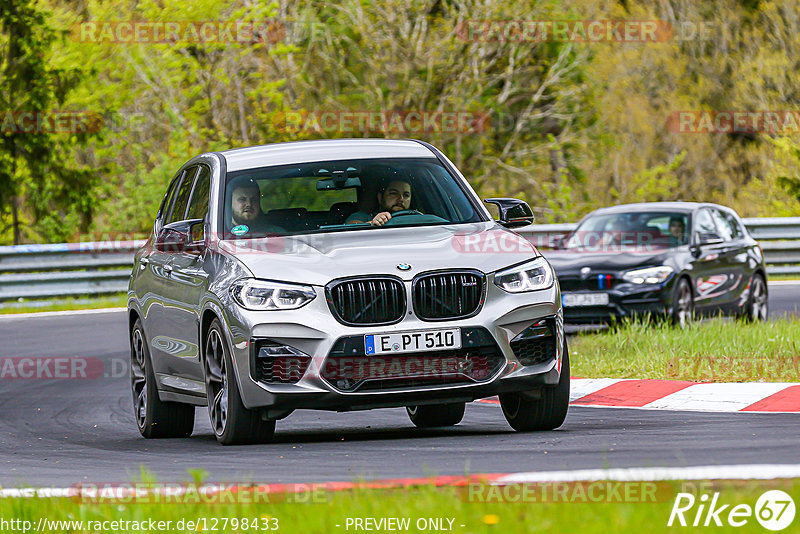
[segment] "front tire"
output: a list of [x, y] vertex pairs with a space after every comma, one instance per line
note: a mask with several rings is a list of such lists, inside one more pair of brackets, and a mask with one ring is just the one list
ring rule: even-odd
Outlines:
[[160, 400], [148, 347], [141, 322], [138, 318], [131, 331], [131, 383], [133, 399], [134, 413], [140, 433], [144, 438], [174, 438], [189, 437], [193, 430], [195, 415], [194, 406], [173, 402], [164, 402]]
[[456, 425], [462, 420], [465, 412], [465, 403], [453, 403], [449, 404], [408, 406], [406, 409], [412, 423], [419, 428], [442, 427]]
[[540, 398], [530, 398], [523, 393], [501, 394], [499, 397], [504, 416], [512, 428], [517, 431], [552, 430], [562, 425], [566, 417], [569, 403], [570, 381], [570, 369], [567, 344], [565, 340], [564, 344], [561, 373], [558, 384], [554, 387], [548, 387], [542, 388]]
[[205, 342], [204, 361], [205, 377], [209, 415], [212, 428], [219, 443], [227, 445], [271, 442], [275, 429], [275, 420], [263, 421], [259, 411], [247, 409], [243, 404], [234, 372], [232, 358], [227, 345], [224, 341], [225, 337], [219, 319], [214, 319], [211, 324]]
[[673, 325], [680, 328], [684, 328], [690, 324], [694, 317], [694, 301], [691, 286], [686, 278], [681, 278], [677, 284], [673, 296], [673, 304], [671, 318]]

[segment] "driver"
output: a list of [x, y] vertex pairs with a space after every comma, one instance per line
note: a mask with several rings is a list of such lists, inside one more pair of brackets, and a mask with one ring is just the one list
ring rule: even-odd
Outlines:
[[410, 209], [411, 197], [411, 186], [410, 182], [404, 179], [393, 179], [383, 188], [377, 193], [378, 205], [378, 213], [368, 213], [364, 211], [359, 211], [354, 213], [346, 219], [346, 224], [368, 223], [374, 226], [381, 226], [387, 223], [391, 219], [393, 214]]
[[682, 217], [676, 216], [670, 217], [669, 226], [669, 237], [671, 246], [679, 246], [685, 244], [686, 240], [685, 231], [685, 225]]

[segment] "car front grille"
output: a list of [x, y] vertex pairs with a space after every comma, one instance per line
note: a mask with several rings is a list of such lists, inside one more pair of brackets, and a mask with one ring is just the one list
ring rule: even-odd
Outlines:
[[458, 385], [482, 383], [491, 380], [506, 363], [506, 359], [488, 332], [482, 328], [462, 328], [462, 349], [396, 354], [365, 354], [364, 336], [348, 336], [337, 340], [323, 365], [321, 377], [338, 391], [353, 392], [381, 391], [404, 389], [425, 389]]
[[615, 276], [607, 274], [590, 274], [587, 278], [571, 275], [559, 275], [558, 280], [562, 292], [567, 291], [594, 290], [606, 290], [613, 289], [619, 281]]
[[424, 320], [458, 319], [475, 315], [479, 310], [483, 302], [485, 276], [481, 273], [474, 271], [465, 271], [461, 272], [448, 272], [425, 274], [416, 278], [413, 284], [413, 301], [414, 309], [418, 317]]
[[253, 378], [258, 382], [271, 384], [280, 383], [297, 383], [304, 375], [311, 361], [311, 356], [289, 346], [284, 346], [270, 340], [251, 340], [253, 362], [251, 366]]
[[328, 285], [327, 292], [329, 305], [338, 321], [350, 325], [378, 325], [391, 324], [400, 321], [406, 312], [406, 302], [404, 285], [399, 279], [387, 277], [353, 279], [335, 282]]

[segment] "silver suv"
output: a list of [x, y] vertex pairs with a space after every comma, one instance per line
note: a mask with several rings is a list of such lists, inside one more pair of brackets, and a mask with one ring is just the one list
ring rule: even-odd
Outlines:
[[453, 426], [462, 420], [466, 402], [498, 394], [506, 420], [518, 431], [560, 427], [568, 410], [569, 370], [559, 287], [549, 264], [530, 243], [509, 229], [531, 223], [533, 213], [523, 201], [501, 198], [485, 200], [498, 206], [500, 221], [495, 221], [460, 172], [439, 150], [421, 141], [366, 139], [314, 141], [269, 145], [200, 155], [185, 163], [173, 178], [158, 212], [150, 239], [136, 254], [128, 294], [133, 404], [138, 428], [145, 438], [190, 436], [194, 426], [194, 406], [207, 406], [214, 433], [222, 444], [265, 442], [273, 437], [276, 421], [301, 408], [343, 411], [404, 406], [417, 427]]

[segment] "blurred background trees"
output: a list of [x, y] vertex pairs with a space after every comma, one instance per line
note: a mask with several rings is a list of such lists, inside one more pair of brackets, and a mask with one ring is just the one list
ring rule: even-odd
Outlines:
[[[41, 105], [100, 114], [104, 127], [94, 136], [67, 136], [49, 153], [70, 162], [56, 168], [89, 171], [69, 178], [49, 169], [28, 170], [27, 187], [8, 178], [9, 137], [0, 130], [0, 244], [15, 242], [10, 198], [17, 197], [18, 240], [48, 242], [123, 232], [146, 233], [172, 174], [187, 159], [201, 152], [265, 143], [321, 137], [408, 137], [404, 132], [285, 129], [286, 113], [333, 111], [467, 111], [487, 115], [486, 127], [477, 132], [447, 131], [416, 135], [440, 147], [462, 170], [481, 196], [508, 195], [525, 199], [536, 209], [539, 222], [572, 222], [594, 208], [615, 203], [677, 199], [719, 202], [733, 207], [745, 216], [800, 215], [798, 141], [792, 135], [674, 133], [666, 124], [671, 113], [683, 110], [725, 110], [756, 111], [800, 109], [800, 22], [798, 1], [700, 0], [623, 1], [425, 0], [260, 1], [256, 0], [4, 0], [4, 6], [34, 5], [43, 14], [37, 28], [53, 28], [53, 38], [41, 47], [46, 69], [73, 74], [67, 92], [52, 74], [35, 77], [54, 96]], [[500, 39], [470, 39], [463, 30], [472, 21], [598, 20], [663, 20], [677, 30], [671, 39], [655, 43], [520, 42]], [[151, 43], [81, 42], [73, 29], [83, 21], [277, 21], [282, 29], [277, 38], [257, 43]], [[0, 90], [4, 110], [34, 105], [21, 99], [27, 92], [4, 67]], [[0, 32], [0, 54], [7, 58], [11, 34], [7, 25]]]

